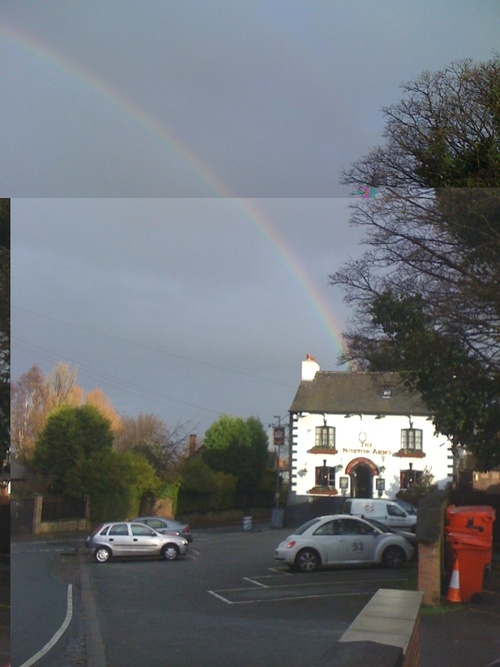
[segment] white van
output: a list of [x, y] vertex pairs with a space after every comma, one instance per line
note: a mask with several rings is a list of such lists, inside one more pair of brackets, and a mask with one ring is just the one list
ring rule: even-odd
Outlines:
[[393, 529], [415, 531], [417, 515], [407, 513], [399, 504], [394, 501], [382, 499], [359, 498], [345, 499], [342, 509], [343, 513], [361, 517], [368, 519], [373, 518], [383, 523]]

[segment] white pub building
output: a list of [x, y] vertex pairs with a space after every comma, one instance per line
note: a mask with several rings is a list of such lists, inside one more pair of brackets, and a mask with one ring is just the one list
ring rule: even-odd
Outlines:
[[287, 506], [310, 502], [312, 498], [326, 496], [377, 498], [394, 498], [400, 490], [409, 490], [422, 479], [423, 473], [431, 473], [433, 483], [442, 489], [453, 479], [453, 458], [449, 438], [435, 433], [431, 414], [418, 394], [409, 392], [405, 387], [399, 374], [390, 372], [373, 373], [362, 372], [322, 371], [314, 358], [308, 355], [302, 366], [301, 381], [290, 409], [290, 487]]

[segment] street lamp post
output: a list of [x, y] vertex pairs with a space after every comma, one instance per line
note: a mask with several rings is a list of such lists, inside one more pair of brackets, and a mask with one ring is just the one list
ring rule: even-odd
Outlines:
[[[279, 476], [280, 458], [281, 436], [281, 416], [274, 416], [275, 419], [278, 419], [278, 426], [280, 430], [280, 436], [278, 442], [277, 462], [276, 465], [276, 486], [275, 501], [276, 509], [279, 509]], [[274, 428], [273, 433], [274, 435]]]

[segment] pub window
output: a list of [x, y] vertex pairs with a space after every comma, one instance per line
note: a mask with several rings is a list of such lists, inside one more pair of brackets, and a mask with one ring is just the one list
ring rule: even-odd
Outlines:
[[316, 467], [315, 472], [315, 486], [324, 488], [335, 487], [335, 467], [330, 467], [323, 465], [325, 466]]
[[415, 486], [417, 484], [421, 482], [423, 476], [423, 472], [415, 470], [411, 468], [409, 470], [400, 470], [400, 488], [403, 490], [412, 490]]
[[409, 429], [401, 429], [401, 450], [409, 450], [422, 451], [422, 429], [407, 428]]
[[315, 442], [315, 447], [323, 449], [333, 449], [335, 446], [335, 428], [328, 426], [320, 426], [316, 427]]

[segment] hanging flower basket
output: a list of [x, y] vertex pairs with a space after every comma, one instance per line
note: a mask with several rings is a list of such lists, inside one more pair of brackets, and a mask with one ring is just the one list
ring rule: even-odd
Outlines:
[[329, 496], [333, 496], [338, 495], [338, 491], [337, 489], [332, 487], [328, 488], [320, 487], [321, 486], [316, 486], [307, 491], [308, 494], [313, 494]]

